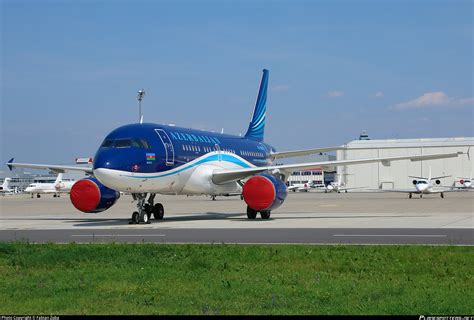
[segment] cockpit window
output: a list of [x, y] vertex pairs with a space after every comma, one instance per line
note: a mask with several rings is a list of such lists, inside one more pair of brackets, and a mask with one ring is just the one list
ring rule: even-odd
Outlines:
[[138, 140], [140, 141], [145, 149], [151, 149], [151, 147], [147, 140], [142, 139]]
[[115, 139], [117, 140], [106, 139], [102, 144], [100, 148], [140, 148], [147, 149], [147, 150], [151, 149], [149, 142], [144, 139], [132, 139], [128, 138], [126, 139]]
[[422, 180], [420, 180], [416, 183], [421, 184], [427, 184], [427, 182]]
[[130, 148], [132, 145], [132, 140], [130, 139], [117, 139], [114, 144], [114, 147], [117, 148]]
[[109, 140], [108, 139], [104, 140], [104, 141], [101, 146], [101, 148], [108, 148], [113, 147], [113, 140]]

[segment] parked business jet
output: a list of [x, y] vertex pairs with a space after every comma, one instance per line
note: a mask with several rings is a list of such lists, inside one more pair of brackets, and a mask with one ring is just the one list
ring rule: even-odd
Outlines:
[[474, 189], [472, 182], [472, 172], [470, 178], [457, 177], [461, 180], [455, 181], [460, 183], [458, 184], [461, 184], [461, 186], [454, 188], [463, 189]]
[[440, 198], [444, 198], [444, 193], [456, 191], [451, 187], [440, 186], [441, 182], [440, 179], [449, 177], [451, 176], [442, 176], [432, 177], [431, 174], [431, 165], [429, 168], [429, 175], [426, 179], [425, 177], [409, 176], [411, 178], [415, 178], [412, 182], [415, 188], [409, 189], [387, 189], [382, 191], [387, 192], [395, 192], [408, 193], [408, 197], [411, 199], [413, 194], [419, 194], [420, 198], [422, 198], [424, 194], [440, 194]]
[[297, 192], [295, 191], [303, 192], [307, 192], [313, 188], [314, 188], [315, 183], [311, 180], [310, 179], [307, 183], [295, 184], [292, 185], [286, 188], [290, 191]]
[[41, 197], [40, 194], [53, 194], [53, 197], [59, 197], [61, 193], [69, 193], [72, 187], [76, 181], [63, 181], [62, 179], [63, 173], [59, 173], [54, 183], [34, 183], [29, 185], [25, 190], [26, 193], [30, 193], [33, 199], [35, 193], [38, 199]]
[[339, 193], [344, 191], [346, 193], [350, 190], [359, 189], [363, 189], [367, 187], [345, 187], [345, 182], [343, 182], [342, 177], [342, 173], [341, 173], [339, 174], [338, 175], [338, 180], [332, 182], [328, 184], [325, 188], [325, 193], [331, 192], [335, 192]]
[[9, 177], [5, 178], [4, 179], [3, 183], [0, 187], [0, 193], [3, 195], [10, 195], [14, 193], [14, 189], [11, 189], [9, 186], [10, 180], [11, 182], [11, 178], [7, 178]]
[[132, 223], [149, 223], [151, 215], [156, 219], [162, 219], [164, 214], [163, 204], [154, 202], [156, 194], [213, 195], [241, 193], [247, 206], [247, 217], [254, 220], [259, 212], [262, 219], [269, 219], [272, 211], [282, 205], [287, 195], [286, 178], [294, 171], [317, 167], [348, 165], [377, 162], [389, 165], [391, 161], [409, 159], [413, 161], [456, 157], [464, 152], [413, 156], [406, 156], [315, 162], [279, 165], [271, 164], [275, 159], [305, 155], [342, 149], [338, 147], [282, 152], [278, 152], [271, 146], [263, 141], [266, 116], [266, 104], [269, 70], [264, 70], [252, 118], [244, 137], [151, 123], [137, 123], [121, 126], [107, 135], [95, 154], [92, 168], [73, 166], [15, 163], [11, 160], [7, 163], [10, 169], [14, 167], [40, 168], [61, 172], [68, 170], [76, 170], [88, 173], [91, 177], [80, 180], [73, 185], [70, 194], [71, 203], [80, 211], [95, 213], [108, 209], [117, 201], [121, 192], [130, 193], [137, 202], [137, 210], [132, 213]]

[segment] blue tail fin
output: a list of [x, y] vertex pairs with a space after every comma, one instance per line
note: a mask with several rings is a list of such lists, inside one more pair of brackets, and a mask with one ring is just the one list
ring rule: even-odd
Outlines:
[[266, 107], [267, 91], [268, 85], [269, 71], [264, 68], [261, 82], [259, 91], [253, 115], [246, 134], [245, 133], [245, 138], [247, 138], [259, 141], [263, 141], [265, 123]]

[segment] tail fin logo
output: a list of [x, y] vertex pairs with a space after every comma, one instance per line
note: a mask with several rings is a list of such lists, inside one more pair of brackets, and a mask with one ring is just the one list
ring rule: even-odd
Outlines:
[[267, 90], [268, 86], [269, 70], [264, 69], [257, 99], [252, 118], [249, 127], [245, 136], [246, 138], [253, 139], [259, 141], [263, 141], [265, 124], [266, 108]]

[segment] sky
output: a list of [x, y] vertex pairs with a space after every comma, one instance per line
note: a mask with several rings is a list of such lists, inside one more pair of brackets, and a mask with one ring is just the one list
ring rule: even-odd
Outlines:
[[474, 136], [473, 42], [473, 1], [171, 1], [47, 1], [1, 0], [0, 161], [5, 162], [13, 156], [17, 162], [61, 164], [72, 163], [76, 157], [92, 157], [106, 134], [116, 127], [139, 120], [136, 93], [141, 88], [147, 90], [143, 105], [144, 121], [215, 131], [233, 134], [245, 133], [252, 113], [263, 68], [270, 69], [265, 141], [280, 151], [340, 145], [356, 139], [364, 129], [372, 139]]

